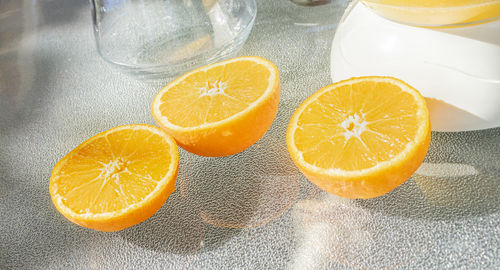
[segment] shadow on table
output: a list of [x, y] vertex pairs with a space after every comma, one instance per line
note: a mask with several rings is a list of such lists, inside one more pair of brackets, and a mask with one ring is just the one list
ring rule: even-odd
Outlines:
[[263, 225], [278, 217], [291, 207], [298, 195], [300, 190], [299, 173], [288, 157], [286, 148], [281, 140], [276, 139], [271, 131], [253, 146], [241, 153], [233, 156], [218, 158], [210, 158], [195, 156], [191, 154], [185, 153], [182, 167], [179, 173], [180, 190], [182, 195], [193, 203], [205, 222], [214, 226], [225, 228], [248, 228]]
[[500, 128], [469, 132], [447, 133], [434, 132], [428, 154], [424, 162], [411, 179], [390, 193], [384, 196], [369, 200], [357, 200], [356, 203], [363, 208], [384, 212], [390, 215], [432, 220], [454, 220], [479, 216], [484, 216], [500, 210]]
[[[6, 181], [7, 189], [5, 193], [0, 194], [0, 211], [1, 215], [0, 222], [0, 269], [33, 269], [40, 268], [51, 269], [60, 268], [64, 264], [68, 265], [72, 261], [75, 250], [85, 247], [93, 232], [87, 229], [82, 228], [70, 222], [61, 215], [52, 204], [48, 190], [48, 181], [43, 185], [34, 184], [35, 174], [22, 172], [20, 178], [29, 179], [25, 181], [16, 179], [11, 175], [0, 175], [0, 181]], [[44, 174], [41, 176], [48, 180], [50, 175]]]
[[213, 250], [218, 248], [240, 233], [242, 229], [234, 228], [226, 228], [208, 225], [204, 240], [203, 241], [203, 246], [200, 252]]
[[198, 251], [205, 234], [205, 225], [198, 214], [195, 210], [191, 202], [180, 196], [180, 192], [173, 192], [159, 211], [149, 219], [140, 224], [120, 232], [119, 233], [125, 240], [141, 247], [158, 252], [182, 255], [195, 255]]
[[83, 9], [83, 12], [88, 15], [89, 21], [88, 29], [91, 31], [91, 19], [90, 5], [88, 1], [37, 1], [40, 6], [40, 14], [43, 19], [43, 23], [48, 26], [59, 25], [67, 24], [76, 19]]
[[8, 1], [0, 4], [0, 39], [0, 131], [13, 127], [22, 126], [40, 117], [41, 113], [40, 107], [51, 102], [48, 89], [52, 87], [56, 70], [64, 56], [58, 51], [52, 51], [39, 45], [38, 34], [40, 30], [41, 20], [37, 14], [31, 14], [37, 11], [27, 2]]

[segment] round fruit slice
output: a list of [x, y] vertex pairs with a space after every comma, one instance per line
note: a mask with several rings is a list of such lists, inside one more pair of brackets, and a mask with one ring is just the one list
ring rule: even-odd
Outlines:
[[170, 194], [174, 191], [178, 168], [178, 148], [174, 139], [159, 128], [149, 125], [125, 125], [108, 130], [92, 137], [78, 146], [55, 165], [50, 180], [50, 192], [52, 200], [58, 211], [68, 219], [73, 222], [84, 227], [102, 231], [114, 231], [121, 230], [139, 223], [152, 216], [163, 204]]
[[202, 67], [188, 73], [171, 82], [158, 93], [152, 102], [152, 114], [159, 126], [172, 135], [181, 147], [195, 154], [206, 156], [227, 156], [241, 152], [259, 140], [271, 126], [277, 111], [279, 101], [280, 87], [279, 76], [277, 68], [272, 62], [260, 57], [238, 57], [218, 63]]
[[326, 191], [347, 198], [371, 198], [380, 196], [394, 189], [408, 179], [421, 164], [426, 154], [430, 141], [430, 122], [425, 100], [416, 90], [402, 81], [391, 77], [361, 77], [342, 81], [322, 88], [302, 103], [291, 118], [287, 132], [287, 146], [292, 159], [307, 178]]

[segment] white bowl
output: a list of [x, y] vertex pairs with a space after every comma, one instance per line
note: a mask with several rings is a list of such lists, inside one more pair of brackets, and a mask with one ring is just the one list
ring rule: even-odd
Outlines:
[[400, 78], [419, 90], [427, 99], [431, 115], [432, 131], [463, 131], [500, 127], [500, 34], [500, 21], [460, 28], [434, 29], [414, 27], [392, 22], [377, 15], [364, 5], [355, 2], [346, 12], [339, 25], [333, 41], [331, 52], [331, 74], [333, 81], [359, 76], [380, 75]]

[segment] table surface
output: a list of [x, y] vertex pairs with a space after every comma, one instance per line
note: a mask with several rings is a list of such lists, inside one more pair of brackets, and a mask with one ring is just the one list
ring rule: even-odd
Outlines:
[[258, 0], [258, 13], [253, 30], [239, 55], [260, 55], [276, 63], [280, 71], [282, 90], [279, 110], [272, 127], [258, 143], [238, 155], [222, 158], [203, 158], [180, 150], [180, 168], [175, 192], [155, 215], [141, 224], [119, 232], [105, 233], [83, 228], [71, 223], [58, 213], [51, 202], [48, 190], [51, 169], [66, 153], [94, 134], [119, 125], [133, 123], [154, 123], [149, 107], [155, 93], [173, 78], [165, 78], [147, 81], [127, 75], [102, 60], [96, 51], [88, 2], [55, 0], [0, 1], [0, 269], [321, 269], [499, 269], [500, 262], [500, 129], [453, 133], [433, 133], [430, 149], [423, 165], [412, 178], [389, 194], [372, 200], [346, 200], [327, 194], [307, 181], [290, 161], [285, 144], [285, 130], [294, 108], [315, 91], [331, 82], [329, 71], [329, 53], [336, 26], [347, 4], [344, 0], [327, 6], [311, 8], [298, 7], [287, 0]]

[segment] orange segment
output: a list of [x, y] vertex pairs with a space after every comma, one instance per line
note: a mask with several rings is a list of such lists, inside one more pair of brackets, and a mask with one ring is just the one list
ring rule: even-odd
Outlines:
[[276, 66], [267, 60], [259, 57], [240, 57], [199, 68], [184, 75], [164, 87], [155, 97], [152, 104], [152, 114], [159, 126], [174, 137], [181, 147], [196, 154], [207, 156], [225, 156], [235, 154], [244, 150], [261, 138], [273, 122], [278, 107], [280, 86], [279, 81], [279, 75]]
[[370, 198], [382, 195], [392, 190], [409, 178], [424, 159], [430, 140], [430, 125], [428, 111], [423, 97], [412, 87], [397, 79], [388, 77], [361, 77], [339, 82], [321, 89], [305, 101], [296, 111], [290, 121], [287, 133], [287, 144], [291, 157], [301, 170], [310, 180], [329, 192], [348, 198]]
[[160, 129], [150, 125], [127, 125], [114, 128], [96, 135], [80, 145], [58, 162], [52, 172], [50, 183], [50, 192], [53, 202], [58, 210], [71, 221], [85, 227], [103, 231], [114, 231], [123, 229], [141, 222], [153, 215], [165, 201], [174, 188], [178, 165], [178, 150], [175, 141]]

